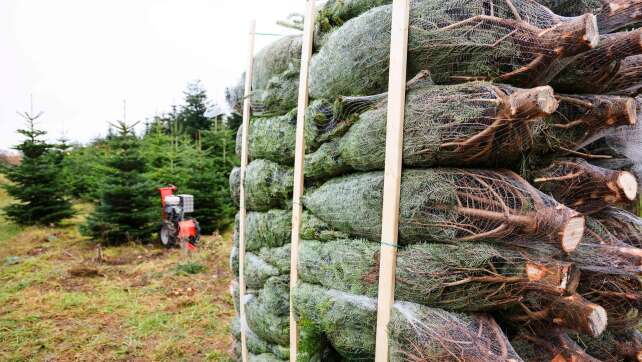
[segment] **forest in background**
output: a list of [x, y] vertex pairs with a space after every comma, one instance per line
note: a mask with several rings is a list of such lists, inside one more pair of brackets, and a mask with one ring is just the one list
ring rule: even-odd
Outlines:
[[[10, 194], [20, 201], [4, 208], [8, 218], [18, 224], [45, 224], [56, 223], [72, 215], [70, 200], [89, 202], [97, 206], [81, 229], [85, 235], [110, 244], [118, 244], [133, 240], [148, 241], [153, 239], [160, 225], [161, 204], [157, 188], [172, 185], [178, 186], [178, 193], [194, 195], [195, 211], [190, 215], [198, 219], [203, 235], [226, 229], [233, 221], [235, 211], [228, 190], [228, 177], [230, 170], [239, 163], [234, 151], [236, 134], [240, 121], [238, 115], [211, 114], [219, 107], [211, 102], [198, 81], [188, 84], [182, 104], [172, 106], [170, 112], [145, 121], [143, 133], [136, 133], [133, 126], [140, 123], [106, 122], [107, 134], [83, 145], [62, 138], [54, 144], [43, 141], [45, 133], [39, 130], [37, 115], [23, 113], [27, 124], [20, 132], [24, 137], [24, 142], [16, 146], [22, 157], [20, 165], [5, 162], [0, 169], [12, 183], [5, 186]], [[47, 204], [39, 205], [45, 195], [50, 195]]]

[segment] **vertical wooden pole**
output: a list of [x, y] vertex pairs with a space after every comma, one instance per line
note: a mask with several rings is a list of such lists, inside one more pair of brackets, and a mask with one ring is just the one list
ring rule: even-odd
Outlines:
[[298, 99], [295, 151], [294, 178], [292, 216], [291, 245], [290, 290], [290, 314], [289, 318], [290, 336], [290, 362], [296, 362], [297, 357], [298, 337], [298, 327], [296, 321], [293, 306], [293, 293], [298, 281], [298, 270], [297, 272], [302, 207], [301, 202], [304, 186], [304, 153], [305, 145], [304, 132], [305, 112], [308, 105], [308, 81], [310, 60], [312, 53], [314, 24], [315, 22], [315, 0], [306, 0], [305, 18], [301, 59], [300, 77]]
[[251, 102], [250, 97], [253, 73], [254, 47], [256, 21], [252, 20], [250, 25], [249, 36], [248, 61], [248, 67], [245, 76], [244, 103], [243, 108], [242, 139], [241, 156], [240, 179], [239, 242], [239, 277], [240, 311], [241, 330], [242, 362], [248, 362], [247, 340], [245, 332], [246, 325], [245, 302], [246, 285], [244, 272], [245, 254], [246, 205], [245, 198], [245, 188], [244, 184], [245, 178], [245, 173], [248, 161], [248, 144], [249, 122], [251, 114], [250, 106]]
[[406, 65], [408, 42], [408, 29], [410, 5], [410, 0], [393, 0], [391, 39], [387, 117], [384, 189], [383, 199], [381, 245], [378, 296], [378, 307], [375, 362], [388, 362], [389, 354], [389, 342], [387, 329], [391, 314], [394, 298], [398, 233], [399, 209], [400, 188], [402, 164], [404, 111], [405, 107], [406, 73]]

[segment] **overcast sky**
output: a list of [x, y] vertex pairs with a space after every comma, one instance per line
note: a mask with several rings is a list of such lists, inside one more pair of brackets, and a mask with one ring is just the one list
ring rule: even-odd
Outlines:
[[[29, 110], [30, 94], [33, 94], [34, 110], [45, 112], [39, 125], [49, 133], [50, 139], [57, 139], [64, 133], [68, 139], [84, 142], [107, 132], [107, 122], [122, 119], [124, 98], [127, 103], [127, 121], [143, 120], [169, 110], [171, 105], [181, 102], [186, 83], [199, 79], [211, 98], [222, 102], [225, 86], [237, 81], [246, 66], [248, 25], [251, 18], [257, 18], [257, 31], [283, 34], [293, 32], [274, 24], [294, 12], [302, 13], [305, 1], [299, 0], [0, 0], [0, 149], [6, 149], [18, 143], [20, 138], [15, 132], [24, 122], [15, 112]], [[275, 38], [259, 35], [256, 46], [257, 50]]]

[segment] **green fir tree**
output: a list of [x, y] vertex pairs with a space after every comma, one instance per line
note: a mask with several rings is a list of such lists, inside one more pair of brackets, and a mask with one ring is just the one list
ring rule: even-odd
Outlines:
[[195, 140], [198, 136], [199, 131], [210, 129], [211, 121], [206, 115], [209, 106], [206, 92], [201, 85], [199, 81], [188, 84], [187, 90], [184, 92], [185, 96], [185, 104], [181, 106], [179, 112], [169, 116], [175, 118], [178, 125], [185, 133], [189, 135]]
[[223, 122], [217, 121], [212, 128], [202, 133], [199, 148], [198, 166], [193, 166], [200, 171], [193, 173], [188, 182], [189, 188], [193, 190], [202, 190], [199, 196], [203, 200], [199, 203], [195, 194], [195, 206], [201, 205], [202, 211], [196, 209], [195, 215], [198, 219], [204, 232], [209, 232], [223, 229], [233, 221], [236, 208], [233, 203], [229, 191], [229, 171], [239, 163], [234, 151], [235, 145], [235, 131], [229, 128]]
[[110, 152], [107, 157], [106, 166], [110, 169], [101, 186], [100, 201], [95, 210], [88, 218], [86, 223], [81, 229], [84, 234], [108, 244], [119, 244], [131, 241], [148, 241], [155, 230], [156, 220], [159, 216], [159, 206], [153, 204], [152, 199], [156, 194], [153, 185], [145, 178], [146, 163], [140, 152], [141, 141], [134, 135], [133, 126], [120, 121], [116, 126], [117, 134], [113, 136], [110, 142]]
[[54, 145], [41, 139], [47, 132], [36, 129], [35, 122], [42, 114], [35, 115], [25, 112], [20, 115], [27, 120], [27, 128], [18, 130], [19, 133], [25, 136], [25, 140], [14, 148], [22, 152], [22, 161], [18, 166], [5, 168], [6, 177], [12, 182], [4, 186], [8, 193], [19, 202], [7, 206], [4, 210], [8, 218], [19, 224], [28, 225], [38, 224], [42, 225], [57, 224], [62, 220], [71, 217], [75, 214], [68, 196], [66, 186], [62, 177], [62, 165], [64, 154]]

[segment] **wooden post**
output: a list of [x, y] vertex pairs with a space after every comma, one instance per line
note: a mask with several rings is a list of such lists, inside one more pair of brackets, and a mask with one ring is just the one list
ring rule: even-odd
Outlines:
[[405, 102], [407, 49], [408, 45], [408, 29], [410, 5], [410, 0], [393, 0], [390, 58], [387, 116], [384, 188], [382, 212], [382, 222], [378, 302], [375, 362], [388, 362], [389, 350], [388, 325], [394, 300], [398, 232], [400, 188], [402, 164], [403, 129]]
[[305, 145], [304, 132], [305, 112], [308, 105], [308, 86], [309, 66], [312, 53], [314, 27], [315, 19], [315, 0], [306, 0], [305, 18], [301, 59], [300, 77], [298, 99], [295, 151], [293, 195], [292, 218], [291, 243], [290, 292], [290, 314], [289, 318], [290, 336], [290, 362], [296, 362], [297, 358], [298, 336], [298, 330], [293, 307], [293, 293], [298, 281], [298, 273], [297, 268], [299, 247], [301, 218], [302, 212], [301, 197], [303, 193], [304, 185], [304, 157]]
[[245, 182], [245, 173], [248, 161], [248, 142], [249, 122], [251, 114], [250, 104], [251, 105], [250, 95], [252, 83], [253, 69], [255, 32], [256, 21], [252, 20], [250, 24], [248, 56], [248, 66], [245, 77], [244, 101], [243, 112], [242, 135], [241, 161], [240, 172], [240, 184], [239, 237], [239, 280], [241, 335], [242, 355], [242, 362], [248, 362], [247, 340], [245, 332], [246, 323], [245, 306], [245, 297], [246, 287], [244, 271], [245, 253], [245, 228], [246, 214], [245, 191], [244, 180]]

